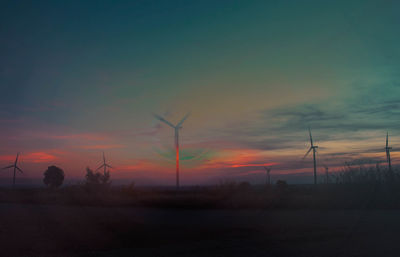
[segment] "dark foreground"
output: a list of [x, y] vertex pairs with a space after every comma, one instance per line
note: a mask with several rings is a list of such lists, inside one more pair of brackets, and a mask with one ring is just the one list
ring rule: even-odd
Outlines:
[[107, 207], [71, 206], [0, 203], [0, 230], [1, 256], [149, 256], [153, 257], [160, 256], [302, 256], [400, 256], [400, 210], [370, 210], [366, 211], [350, 210], [195, 210], [141, 208], [131, 207]]

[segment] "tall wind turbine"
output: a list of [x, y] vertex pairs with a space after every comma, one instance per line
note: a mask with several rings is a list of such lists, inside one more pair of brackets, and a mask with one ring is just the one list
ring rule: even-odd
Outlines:
[[103, 152], [103, 164], [99, 167], [96, 169], [96, 171], [102, 168], [104, 168], [104, 175], [106, 174], [107, 170], [107, 168], [112, 168], [111, 166], [106, 163], [106, 160], [104, 150]]
[[177, 125], [173, 125], [173, 124], [162, 117], [156, 114], [154, 114], [155, 117], [166, 124], [174, 129], [175, 133], [175, 141], [176, 159], [176, 186], [178, 189], [180, 185], [179, 182], [179, 129], [183, 128], [182, 127], [183, 122], [186, 120], [190, 113], [187, 113], [181, 120]]
[[390, 172], [392, 171], [391, 162], [390, 151], [392, 148], [393, 147], [389, 147], [388, 138], [388, 133], [387, 131], [386, 142], [386, 148], [385, 146], [387, 160], [389, 171]]
[[264, 167], [265, 171], [266, 169], [267, 177], [267, 182], [266, 180], [268, 186], [269, 185], [271, 184], [270, 175], [271, 168]]
[[5, 169], [13, 168], [13, 187], [15, 187], [16, 174], [16, 170], [17, 170], [22, 173], [24, 172], [17, 166], [19, 155], [19, 154], [18, 152], [14, 163], [15, 164], [2, 168]]
[[311, 146], [310, 147], [306, 154], [304, 155], [303, 159], [305, 159], [310, 152], [313, 151], [313, 155], [314, 173], [314, 183], [316, 186], [317, 182], [317, 175], [316, 158], [316, 150], [318, 147], [313, 144], [312, 133], [311, 135], [311, 130], [309, 127], [309, 133]]

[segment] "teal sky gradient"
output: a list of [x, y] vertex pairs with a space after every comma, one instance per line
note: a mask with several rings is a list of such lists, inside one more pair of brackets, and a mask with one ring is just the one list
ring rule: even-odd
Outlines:
[[[400, 75], [400, 36], [398, 32], [400, 3], [395, 1], [69, 1], [1, 1], [0, 9], [0, 162], [6, 164], [14, 153], [22, 151], [29, 177], [40, 177], [43, 170], [54, 162], [69, 171], [72, 177], [81, 177], [86, 166], [96, 166], [102, 149], [106, 151], [117, 168], [113, 176], [152, 183], [172, 183], [173, 164], [165, 158], [172, 144], [173, 131], [154, 120], [152, 113], [159, 113], [176, 122], [188, 111], [192, 112], [182, 131], [182, 146], [187, 155], [186, 171], [190, 183], [205, 183], [221, 177], [241, 177], [253, 181], [263, 180], [261, 164], [278, 162], [273, 169], [280, 174], [303, 174], [306, 178], [311, 166], [309, 162], [299, 161], [307, 148], [307, 126], [312, 127], [320, 147], [319, 155], [322, 161], [339, 168], [345, 161], [369, 158], [374, 161], [384, 158], [383, 146], [386, 130], [391, 134], [394, 150], [399, 139]], [[197, 153], [203, 157], [194, 158]]]

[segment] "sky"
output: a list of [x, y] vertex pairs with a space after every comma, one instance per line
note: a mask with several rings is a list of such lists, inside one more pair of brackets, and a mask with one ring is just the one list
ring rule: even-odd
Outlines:
[[[0, 1], [0, 165], [8, 166], [14, 159], [17, 152], [21, 152], [20, 166], [25, 172], [17, 177], [27, 179], [42, 178], [47, 166], [56, 165], [63, 169], [67, 179], [84, 179], [86, 166], [96, 169], [101, 163], [102, 151], [113, 168], [111, 177], [116, 181], [134, 181], [139, 185], [171, 185], [175, 184], [174, 130], [153, 117], [155, 112], [175, 124], [186, 114], [191, 112], [180, 131], [181, 159], [181, 184], [186, 185], [211, 184], [223, 180], [236, 180], [262, 184], [265, 180], [264, 166], [270, 166], [273, 180], [284, 179], [291, 183], [312, 183], [312, 158], [301, 159], [309, 147], [308, 126], [312, 129], [315, 143], [319, 146], [317, 156], [318, 172], [323, 174], [325, 164], [333, 171], [341, 169], [345, 162], [356, 164], [385, 161], [385, 135], [389, 132], [394, 165], [400, 157], [396, 150], [400, 145], [400, 36], [398, 32], [400, 3], [396, 1], [172, 1]], [[11, 170], [2, 170], [0, 177], [6, 180], [12, 176]]]

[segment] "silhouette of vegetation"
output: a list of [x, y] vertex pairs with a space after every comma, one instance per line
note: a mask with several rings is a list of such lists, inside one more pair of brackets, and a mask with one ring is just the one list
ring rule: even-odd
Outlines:
[[243, 191], [244, 190], [248, 190], [252, 187], [251, 186], [249, 182], [241, 182], [240, 184], [239, 182], [238, 188], [239, 186], [239, 190]]
[[276, 196], [275, 196], [277, 199], [275, 205], [278, 206], [276, 207], [283, 206], [288, 203], [287, 202], [289, 194], [289, 187], [286, 181], [284, 180], [277, 180], [275, 190]]
[[277, 180], [276, 184], [277, 188], [277, 190], [281, 192], [285, 192], [287, 190], [288, 186], [287, 182], [283, 180]]
[[393, 172], [393, 170], [386, 168], [382, 168], [378, 162], [375, 167], [371, 166], [368, 167], [361, 165], [357, 167], [348, 165], [342, 168], [342, 170], [331, 175], [331, 180], [337, 184], [400, 184], [400, 174], [397, 172]]
[[96, 172], [87, 167], [86, 172], [86, 177], [85, 175], [86, 180], [85, 184], [86, 188], [90, 190], [94, 190], [107, 189], [111, 184], [109, 171], [103, 172], [105, 173]]
[[65, 175], [64, 176], [64, 171], [60, 168], [56, 166], [49, 166], [45, 172], [44, 173], [44, 177], [43, 181], [45, 185], [51, 188], [56, 188], [60, 187], [63, 183]]
[[392, 167], [393, 176], [386, 166], [378, 166], [355, 167], [345, 166], [343, 170], [330, 173], [332, 183], [328, 184], [322, 183], [316, 186], [311, 183], [307, 185], [290, 185], [281, 180], [267, 188], [262, 180], [259, 185], [252, 185], [247, 182], [237, 182], [233, 180], [221, 180], [218, 184], [211, 186], [184, 187], [177, 191], [173, 188], [165, 187], [152, 187], [144, 188], [138, 187], [133, 183], [121, 186], [111, 186], [110, 174], [106, 174], [95, 172], [88, 168], [85, 181], [78, 185], [65, 186], [57, 190], [50, 190], [22, 188], [16, 190], [0, 189], [0, 202], [38, 203], [43, 204], [87, 205], [104, 206], [132, 206], [166, 208], [195, 209], [360, 209], [371, 208], [400, 209], [400, 173], [398, 167]]
[[122, 186], [122, 192], [125, 193], [129, 193], [127, 194], [134, 193], [135, 191], [135, 182], [132, 182], [127, 185], [125, 186]]
[[237, 182], [233, 180], [220, 180], [216, 187], [216, 188], [219, 192], [232, 193], [237, 190]]

